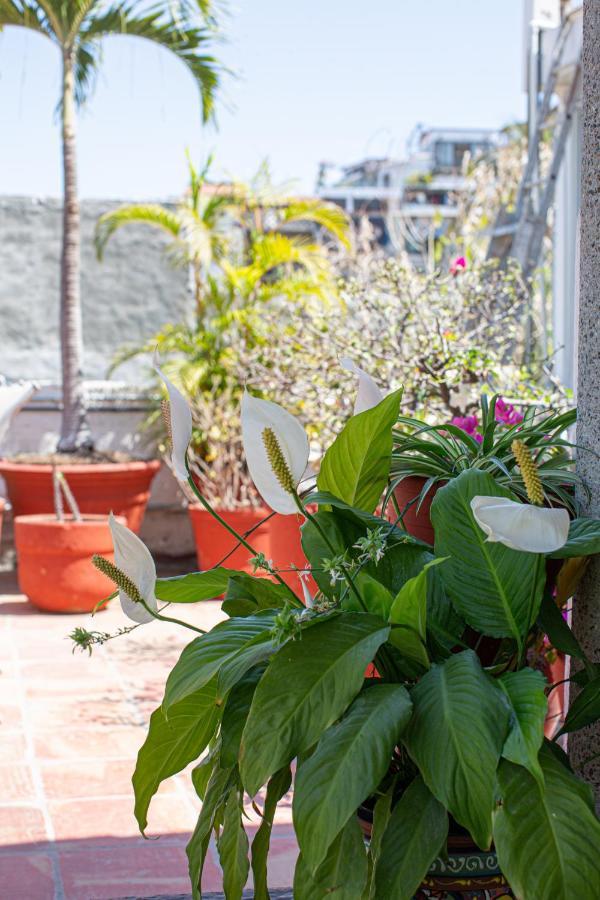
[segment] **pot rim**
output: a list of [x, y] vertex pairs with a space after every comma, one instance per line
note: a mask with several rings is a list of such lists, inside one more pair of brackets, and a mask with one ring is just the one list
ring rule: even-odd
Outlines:
[[32, 471], [49, 475], [55, 468], [66, 474], [82, 474], [86, 472], [97, 474], [105, 474], [118, 471], [123, 472], [127, 471], [140, 472], [151, 468], [157, 472], [161, 465], [161, 460], [157, 459], [141, 460], [135, 460], [127, 462], [79, 463], [70, 463], [64, 464], [12, 462], [10, 459], [0, 458], [0, 474], [4, 472], [11, 473]]
[[[81, 520], [75, 520], [71, 514], [65, 514], [64, 521], [59, 521], [53, 513], [40, 513], [34, 514], [19, 515], [14, 518], [14, 524], [23, 527], [33, 526], [38, 527], [63, 528], [74, 528], [88, 527], [108, 524], [108, 514], [82, 514]], [[126, 518], [120, 514], [114, 518], [122, 524], [126, 524]]]

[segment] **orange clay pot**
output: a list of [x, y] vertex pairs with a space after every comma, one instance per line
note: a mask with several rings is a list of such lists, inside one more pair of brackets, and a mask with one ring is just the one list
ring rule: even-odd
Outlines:
[[[300, 515], [285, 515], [275, 514], [263, 524], [259, 524], [271, 511], [266, 508], [243, 508], [234, 510], [219, 510], [219, 514], [241, 535], [258, 526], [247, 538], [249, 543], [278, 569], [290, 569], [292, 565], [302, 568], [308, 564], [302, 550], [300, 528], [304, 520]], [[207, 570], [221, 563], [226, 555], [236, 546], [237, 542], [211, 514], [199, 505], [190, 505], [189, 512], [195, 538], [199, 570]], [[240, 545], [223, 563], [225, 567], [252, 573], [252, 567], [248, 561], [251, 555], [247, 549]], [[293, 571], [280, 574], [296, 594], [302, 594], [298, 575]]]
[[[412, 501], [416, 501], [407, 510], [403, 518], [404, 527], [409, 534], [431, 545], [434, 545], [434, 532], [430, 517], [431, 504], [437, 492], [443, 483], [437, 484], [431, 487], [417, 514], [418, 497], [427, 480], [424, 476], [407, 476], [394, 488], [394, 495], [401, 511]], [[390, 502], [387, 507], [387, 516], [393, 522], [397, 517], [394, 507]]]
[[5, 508], [5, 502], [1, 497], [0, 500], [0, 542], [1, 544], [2, 529], [2, 525], [3, 515]]
[[[96, 552], [113, 561], [113, 548], [107, 516], [86, 516], [80, 521], [74, 521], [72, 517], [67, 517], [60, 523], [54, 515], [40, 515], [17, 516], [14, 521], [14, 532], [18, 563], [18, 580], [20, 589], [37, 608], [53, 612], [78, 613], [93, 611], [95, 605], [114, 591], [114, 584], [91, 564], [91, 558]], [[125, 519], [119, 516], [119, 520], [125, 525]]]
[[[158, 460], [122, 463], [63, 464], [57, 467], [64, 475], [83, 514], [106, 514], [110, 512], [124, 517], [129, 528], [136, 532], [140, 529], [150, 492], [151, 482], [161, 466]], [[5, 481], [15, 517], [26, 515], [54, 512], [52, 476], [52, 466], [43, 464], [24, 464], [2, 460], [0, 464], [0, 475]]]

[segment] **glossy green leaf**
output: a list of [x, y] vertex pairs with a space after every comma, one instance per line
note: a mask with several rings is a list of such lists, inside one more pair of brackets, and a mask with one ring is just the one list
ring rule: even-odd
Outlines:
[[147, 826], [147, 814], [150, 801], [162, 781], [180, 771], [200, 756], [212, 738], [220, 718], [221, 710], [216, 704], [216, 679], [171, 707], [168, 719], [160, 707], [152, 714], [147, 737], [138, 754], [133, 780], [135, 799], [135, 815], [142, 834]]
[[360, 570], [353, 579], [364, 605], [362, 606], [355, 595], [349, 591], [345, 598], [343, 605], [344, 609], [359, 611], [364, 609], [374, 615], [379, 616], [386, 621], [393, 601], [393, 596], [387, 588], [369, 574]]
[[217, 847], [221, 866], [223, 873], [223, 889], [227, 900], [241, 900], [244, 887], [247, 881], [250, 867], [248, 855], [249, 845], [247, 836], [242, 823], [242, 798], [237, 791], [231, 791], [226, 803], [222, 829], [217, 840]]
[[600, 677], [596, 677], [587, 683], [571, 703], [564, 723], [558, 735], [575, 731], [594, 723], [600, 719]]
[[484, 672], [475, 653], [469, 649], [451, 657], [441, 665], [435, 665], [411, 691], [413, 715], [402, 739], [432, 793], [471, 834], [478, 845], [486, 850], [491, 841], [491, 819], [494, 802], [495, 773], [508, 730], [509, 714], [508, 706], [498, 688]]
[[464, 472], [438, 491], [432, 504], [431, 515], [435, 530], [436, 557], [450, 557], [440, 572], [449, 595], [458, 611], [468, 624], [484, 634], [497, 637], [513, 637], [521, 646], [539, 611], [545, 579], [544, 557], [513, 550], [497, 542], [489, 542], [475, 521], [470, 506], [471, 499], [477, 495], [511, 497], [490, 475], [472, 469]]
[[290, 599], [290, 592], [285, 587], [266, 578], [242, 573], [234, 573], [228, 582], [222, 608], [229, 616], [244, 616], [251, 615], [262, 609], [279, 609]]
[[299, 767], [296, 775], [293, 808], [294, 827], [305, 863], [313, 873], [323, 861], [331, 844], [360, 803], [376, 789], [388, 770], [394, 748], [411, 715], [411, 701], [405, 688], [400, 685], [385, 684], [368, 687], [352, 703], [341, 720], [326, 731], [321, 738], [314, 753]]
[[429, 659], [425, 645], [427, 626], [428, 579], [428, 571], [445, 560], [435, 559], [425, 565], [420, 573], [406, 582], [397, 594], [389, 613], [389, 622], [400, 627], [392, 628], [390, 635], [390, 642], [399, 649], [404, 656], [422, 665], [425, 669], [429, 668]]
[[254, 887], [254, 900], [269, 900], [269, 896], [267, 880], [267, 863], [270, 839], [277, 804], [290, 789], [292, 777], [290, 767], [284, 767], [271, 778], [267, 786], [265, 802], [262, 812], [261, 823], [252, 842], [251, 853], [251, 859]]
[[394, 808], [384, 834], [375, 873], [375, 900], [411, 900], [433, 862], [443, 849], [448, 833], [448, 816], [445, 808], [428, 789], [421, 777], [417, 777], [410, 785]]
[[267, 635], [272, 626], [275, 613], [271, 611], [264, 611], [252, 616], [241, 618], [232, 618], [220, 623], [209, 632], [195, 639], [185, 647], [179, 659], [169, 674], [166, 684], [163, 706], [168, 715], [171, 706], [200, 688], [214, 677], [225, 664], [233, 660], [241, 650], [250, 644], [254, 650], [253, 638]]
[[155, 592], [157, 599], [171, 603], [193, 603], [217, 598], [226, 591], [230, 577], [243, 574], [235, 570], [231, 570], [224, 567], [218, 567], [207, 571], [191, 573], [181, 576], [157, 579]]
[[257, 688], [243, 734], [240, 756], [241, 780], [252, 797], [272, 774], [315, 743], [324, 731], [340, 717], [362, 686], [365, 668], [389, 634], [389, 627], [376, 617], [358, 613], [342, 613], [334, 618], [316, 623], [303, 631], [301, 639], [286, 643], [272, 658], [266, 671]]
[[220, 759], [222, 767], [232, 767], [237, 765], [242, 734], [257, 685], [264, 672], [264, 667], [257, 667], [245, 675], [232, 689], [227, 698], [223, 711], [220, 730], [221, 738], [221, 748]]
[[540, 753], [540, 762], [544, 778], [543, 786], [524, 768], [503, 760], [498, 771], [499, 804], [494, 815], [494, 840], [501, 868], [519, 900], [571, 900], [596, 897], [600, 884], [600, 823], [591, 809], [589, 788], [573, 775], [544, 747]]
[[511, 712], [510, 728], [502, 753], [503, 757], [528, 769], [534, 777], [542, 779], [542, 772], [537, 758], [544, 738], [544, 723], [547, 712], [546, 680], [541, 672], [528, 668], [513, 672], [509, 672], [498, 678], [498, 683], [505, 694], [509, 703]]
[[210, 778], [197, 822], [191, 838], [186, 847], [193, 900], [200, 900], [201, 894], [201, 876], [210, 840], [211, 832], [217, 822], [222, 820], [223, 815], [228, 796], [236, 786], [236, 778], [234, 769], [226, 769], [216, 768]]
[[539, 626], [548, 637], [553, 647], [569, 655], [585, 661], [586, 656], [577, 639], [564, 618], [561, 611], [557, 606], [553, 598], [549, 593], [545, 593], [543, 597], [537, 620]]
[[558, 550], [548, 556], [561, 559], [566, 558], [587, 556], [600, 553], [600, 520], [589, 518], [576, 518], [570, 524], [568, 541]]
[[367, 882], [368, 872], [367, 859], [362, 832], [356, 814], [353, 814], [330, 848], [326, 858], [314, 875], [305, 863], [303, 856], [299, 855], [295, 870], [293, 890], [294, 900], [347, 900], [361, 900]]
[[375, 509], [387, 482], [390, 468], [393, 437], [392, 429], [397, 420], [402, 393], [399, 389], [388, 396], [375, 407], [350, 418], [341, 432], [323, 457], [317, 483], [319, 491], [327, 491], [349, 504], [370, 513]]

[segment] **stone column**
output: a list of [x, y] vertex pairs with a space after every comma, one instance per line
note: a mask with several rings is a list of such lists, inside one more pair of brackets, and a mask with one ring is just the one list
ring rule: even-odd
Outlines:
[[[600, 53], [600, 0], [584, 0], [583, 40], [583, 115], [581, 232], [580, 247], [579, 345], [578, 356], [578, 423], [577, 427], [578, 471], [590, 490], [590, 497], [580, 494], [582, 514], [600, 518], [600, 458], [594, 454], [600, 453], [600, 285]], [[591, 562], [573, 605], [573, 629], [588, 656], [595, 662], [600, 662], [600, 556], [595, 556]], [[600, 723], [572, 735], [569, 739], [569, 751], [573, 766], [593, 787], [600, 808], [600, 756], [586, 764], [586, 760], [600, 752]]]

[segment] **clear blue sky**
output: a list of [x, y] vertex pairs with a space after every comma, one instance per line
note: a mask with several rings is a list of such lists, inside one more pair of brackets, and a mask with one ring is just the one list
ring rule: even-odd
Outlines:
[[[200, 127], [196, 89], [183, 66], [155, 47], [133, 38], [113, 38], [105, 42], [104, 64], [94, 97], [82, 114], [79, 127], [80, 194], [84, 197], [140, 198], [176, 196], [185, 184], [184, 149], [189, 146], [197, 159], [214, 149], [216, 160], [214, 175], [248, 177], [267, 156], [278, 181], [294, 177], [305, 191], [313, 188], [319, 161], [351, 162], [365, 155], [402, 154], [407, 136], [417, 122], [445, 126], [499, 127], [524, 115], [521, 75], [522, 0], [302, 0], [236, 0], [225, 23], [228, 43], [216, 49], [228, 66], [240, 72], [239, 80], [227, 79], [218, 110], [218, 129]], [[58, 52], [45, 38], [20, 30], [7, 28], [0, 36], [0, 193], [57, 196], [61, 185], [58, 133], [54, 113], [59, 82]]]

